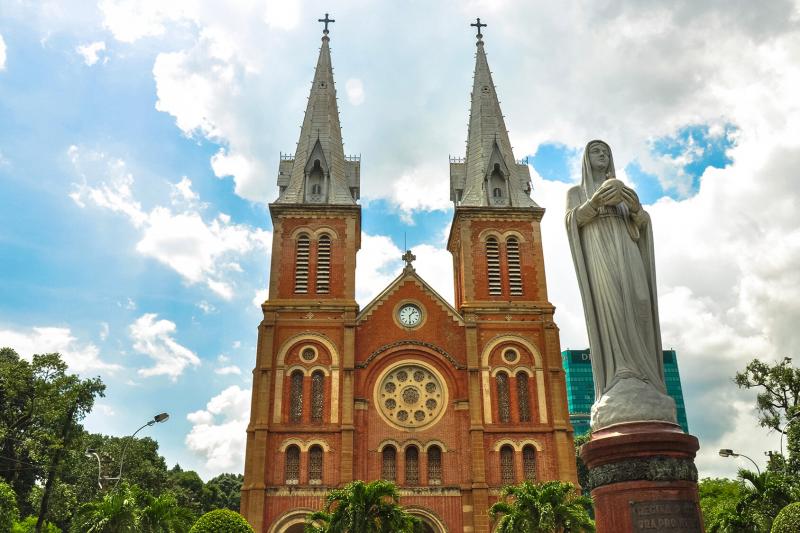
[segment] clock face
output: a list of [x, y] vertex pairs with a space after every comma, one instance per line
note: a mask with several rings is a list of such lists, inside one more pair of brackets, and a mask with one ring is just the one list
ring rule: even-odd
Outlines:
[[416, 305], [410, 304], [406, 304], [400, 308], [398, 315], [399, 322], [404, 326], [408, 327], [412, 327], [417, 325], [421, 322], [422, 316], [421, 310]]

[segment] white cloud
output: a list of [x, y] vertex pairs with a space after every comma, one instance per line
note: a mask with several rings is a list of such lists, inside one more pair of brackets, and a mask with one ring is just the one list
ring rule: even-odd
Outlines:
[[387, 236], [362, 233], [360, 250], [357, 257], [356, 286], [356, 298], [361, 305], [365, 305], [381, 292], [391, 281], [399, 275], [402, 270], [402, 262], [401, 257], [403, 252]]
[[219, 375], [241, 375], [242, 371], [238, 366], [234, 365], [227, 365], [229, 366], [220, 367], [215, 369], [214, 372]]
[[99, 347], [89, 342], [80, 342], [68, 327], [33, 327], [25, 330], [0, 329], [0, 338], [3, 346], [11, 347], [20, 355], [29, 360], [35, 354], [59, 352], [71, 371], [84, 375], [100, 372], [112, 374], [122, 368], [120, 365], [109, 363], [101, 359]]
[[0, 71], [5, 70], [6, 66], [7, 49], [5, 41], [2, 35], [0, 33]]
[[365, 96], [363, 81], [358, 78], [352, 78], [347, 80], [345, 85], [348, 101], [354, 106], [360, 105], [364, 102]]
[[207, 404], [205, 409], [190, 413], [186, 418], [194, 425], [184, 441], [191, 451], [205, 459], [205, 467], [212, 476], [227, 471], [241, 471], [243, 467], [246, 432], [250, 409], [250, 391], [236, 386], [231, 386], [212, 398]]
[[260, 309], [262, 304], [267, 300], [269, 293], [268, 289], [259, 289], [254, 292], [253, 298], [251, 301], [252, 305]]
[[[191, 188], [191, 181], [185, 177], [176, 185], [172, 186], [173, 201], [179, 198], [184, 203], [189, 202], [181, 212], [159, 205], [147, 212], [133, 194], [134, 179], [123, 161], [109, 158], [103, 153], [82, 150], [72, 145], [68, 153], [83, 182], [74, 185], [70, 196], [77, 205], [85, 208], [88, 202], [111, 211], [126, 215], [141, 235], [135, 249], [142, 255], [153, 258], [174, 270], [189, 284], [203, 283], [213, 292], [226, 300], [234, 297], [234, 283], [228, 274], [242, 271], [235, 259], [256, 252], [262, 253], [270, 248], [271, 232], [231, 222], [230, 216], [222, 213], [207, 223], [198, 211], [198, 196]], [[90, 185], [90, 181], [98, 181], [91, 172], [109, 176], [95, 185]]]
[[[76, 48], [76, 52], [83, 57], [84, 63], [88, 66], [92, 66], [100, 60], [100, 54], [106, 51], [106, 45], [104, 41], [98, 41], [82, 45], [78, 45]], [[109, 60], [107, 56], [103, 58], [103, 64]]]
[[195, 206], [199, 201], [199, 195], [192, 188], [192, 181], [184, 175], [179, 182], [171, 185], [171, 203], [174, 205], [182, 205]]
[[100, 332], [99, 333], [99, 337], [101, 341], [105, 341], [108, 337], [110, 330], [109, 324], [106, 322], [101, 322], [100, 326], [101, 326]]
[[212, 304], [206, 301], [207, 300], [203, 300], [197, 304], [195, 305], [205, 314], [210, 314], [216, 312], [216, 307]]
[[138, 369], [138, 374], [144, 377], [163, 375], [169, 376], [174, 382], [188, 366], [200, 366], [200, 360], [192, 351], [177, 342], [173, 337], [177, 329], [175, 323], [165, 319], [157, 320], [157, 313], [146, 313], [137, 319], [129, 328], [131, 337], [134, 342], [133, 347], [137, 351], [151, 358], [155, 365], [151, 367]]

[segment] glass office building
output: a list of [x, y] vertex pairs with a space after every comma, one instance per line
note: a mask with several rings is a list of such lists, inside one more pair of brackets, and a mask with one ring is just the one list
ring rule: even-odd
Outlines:
[[[587, 348], [583, 350], [566, 350], [562, 352], [562, 363], [566, 373], [566, 383], [568, 404], [570, 415], [570, 420], [574, 428], [576, 437], [586, 434], [590, 428], [590, 417], [591, 407], [595, 400], [593, 376], [592, 372], [590, 352]], [[685, 406], [681, 384], [676, 352], [672, 350], [664, 350], [663, 354], [664, 374], [668, 394], [675, 400], [678, 422], [684, 432], [689, 433]]]

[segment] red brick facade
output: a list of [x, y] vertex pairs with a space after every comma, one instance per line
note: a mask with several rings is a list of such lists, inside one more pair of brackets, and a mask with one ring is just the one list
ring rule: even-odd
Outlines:
[[[360, 242], [360, 210], [359, 206], [271, 205], [274, 230], [269, 299], [263, 305], [264, 318], [260, 325], [241, 510], [258, 532], [301, 531], [305, 513], [322, 507], [325, 491], [356, 479], [371, 480], [383, 477], [393, 463], [402, 503], [423, 519], [432, 531], [491, 531], [487, 511], [503, 483], [503, 460], [506, 476], [518, 482], [526, 478], [576, 480], [572, 430], [569, 425], [558, 335], [547, 293], [539, 225], [542, 208], [456, 208], [448, 246], [454, 258], [455, 309], [442, 299], [409, 267], [363, 310], [355, 302], [355, 261]], [[388, 381], [413, 384], [412, 379], [430, 380], [431, 401], [401, 422], [402, 405], [389, 409]], [[324, 233], [331, 238], [329, 291], [317, 293], [317, 242]], [[500, 295], [490, 295], [485, 239], [493, 237], [499, 242]], [[511, 294], [506, 246], [509, 238], [517, 239], [523, 294]], [[297, 293], [298, 256], [298, 236], [308, 236], [307, 293]], [[398, 318], [399, 309], [410, 303], [423, 313], [419, 324], [405, 328]], [[313, 472], [311, 456], [317, 445], [322, 448], [321, 476]], [[421, 370], [418, 376], [401, 376], [396, 367], [402, 364]], [[420, 427], [408, 427], [417, 415]], [[404, 398], [415, 400], [416, 392]]]

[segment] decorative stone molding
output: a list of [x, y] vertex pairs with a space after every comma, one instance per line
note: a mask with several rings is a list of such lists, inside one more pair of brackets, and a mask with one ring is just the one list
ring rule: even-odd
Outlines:
[[441, 355], [454, 366], [457, 370], [464, 370], [468, 367], [459, 363], [455, 358], [442, 348], [434, 344], [422, 341], [408, 339], [398, 341], [384, 345], [374, 351], [361, 363], [358, 363], [354, 366], [359, 369], [365, 369], [377, 356], [386, 351], [401, 346], [420, 346], [431, 350]]
[[618, 462], [600, 465], [589, 470], [588, 483], [590, 492], [596, 488], [610, 484], [631, 481], [686, 481], [697, 482], [698, 476], [696, 466], [691, 458], [680, 458], [665, 456], [654, 456], [642, 458], [633, 458]]

